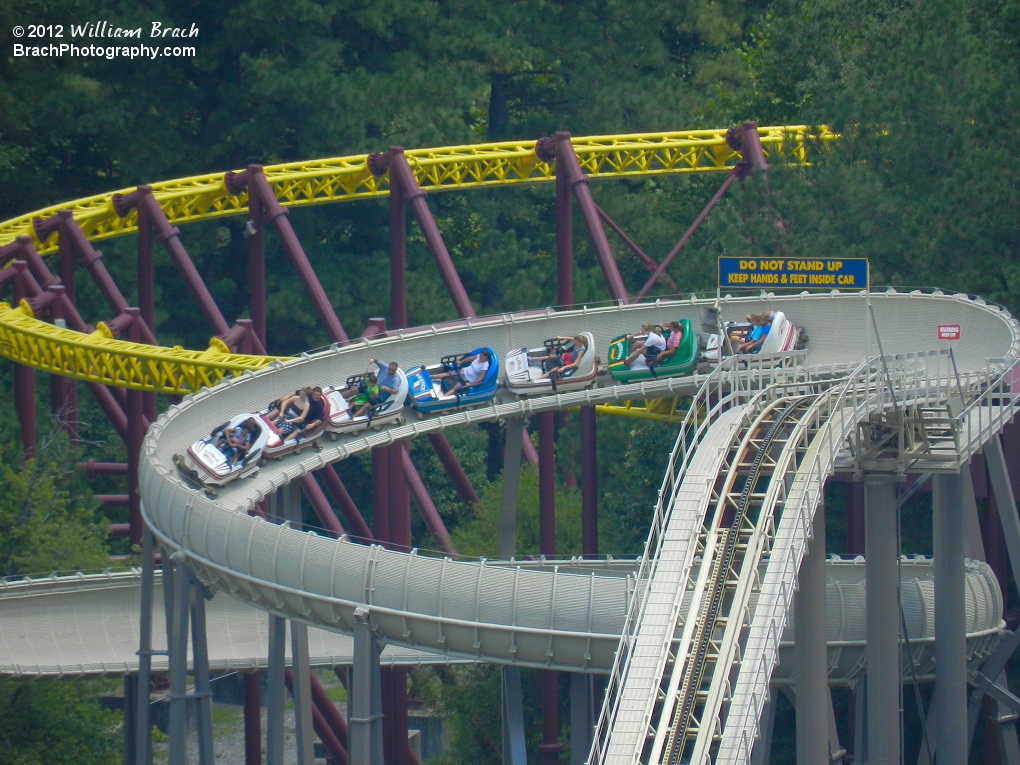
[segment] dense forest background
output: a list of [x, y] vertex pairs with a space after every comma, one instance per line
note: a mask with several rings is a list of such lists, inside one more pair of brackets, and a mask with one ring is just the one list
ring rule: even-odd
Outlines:
[[[811, 153], [812, 168], [773, 168], [769, 191], [755, 181], [735, 185], [668, 271], [681, 292], [713, 290], [717, 255], [819, 255], [869, 257], [875, 284], [942, 286], [1020, 308], [1020, 1], [1008, 0], [626, 0], [492, 2], [480, 0], [225, 0], [217, 3], [102, 0], [0, 1], [0, 219], [89, 194], [175, 177], [314, 157], [548, 135], [563, 129], [578, 135], [722, 127], [737, 123], [830, 125], [843, 138]], [[53, 433], [35, 461], [20, 463], [13, 412], [0, 406], [0, 575], [103, 567], [107, 552], [130, 552], [107, 543], [92, 491], [123, 491], [123, 486], [87, 483], [73, 465], [84, 458], [123, 459], [123, 448], [96, 411], [84, 411], [83, 444], [76, 452]], [[430, 195], [429, 203], [479, 315], [555, 302], [552, 187]], [[108, 684], [0, 684], [0, 762], [106, 763], [119, 761], [116, 720], [95, 703]], [[297, 211], [292, 222], [349, 335], [359, 335], [369, 318], [389, 311], [386, 202], [364, 202]], [[639, 551], [674, 432], [667, 426], [599, 418], [599, 492], [602, 551], [619, 555]], [[13, 58], [13, 25], [98, 22], [148, 31], [152, 23], [199, 28], [194, 59]], [[661, 259], [718, 186], [719, 175], [592, 182], [594, 198], [650, 255]], [[454, 446], [483, 500], [482, 508], [463, 508], [429, 448], [413, 443], [412, 454], [463, 553], [487, 554], [499, 489], [499, 432], [494, 428], [454, 434]], [[498, 740], [498, 673], [483, 667], [414, 675], [416, 697], [450, 714], [455, 744], [451, 762], [495, 762], [487, 741]], [[230, 322], [247, 314], [243, 219], [187, 226], [181, 238]], [[327, 343], [295, 277], [270, 237], [270, 351], [289, 354]], [[204, 348], [209, 334], [166, 257], [157, 259], [158, 335], [165, 344]], [[416, 226], [410, 225], [410, 322], [417, 325], [456, 317]], [[579, 550], [576, 429], [562, 417], [557, 441], [559, 546], [565, 554]], [[580, 224], [575, 235], [575, 299], [591, 303], [608, 297]], [[134, 243], [130, 238], [102, 244], [109, 267], [132, 302]], [[535, 477], [526, 471], [522, 497], [522, 547], [537, 548]], [[367, 464], [351, 459], [340, 468], [363, 513], [369, 510]], [[611, 237], [625, 282], [633, 292], [645, 279], [641, 264]], [[906, 552], [931, 552], [923, 507], [905, 537]], [[77, 285], [87, 320], [108, 318], [99, 296], [83, 277]], [[830, 551], [843, 552], [839, 513], [831, 513]], [[0, 393], [10, 402], [10, 366], [1, 366]], [[769, 222], [777, 212], [786, 224], [781, 234]], [[790, 755], [779, 741], [773, 761]]]

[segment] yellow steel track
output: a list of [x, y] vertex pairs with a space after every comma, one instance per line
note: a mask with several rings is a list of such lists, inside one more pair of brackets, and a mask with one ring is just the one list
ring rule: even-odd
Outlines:
[[23, 302], [16, 308], [0, 302], [0, 356], [45, 372], [66, 376], [89, 382], [160, 393], [182, 395], [217, 384], [226, 376], [234, 376], [266, 366], [279, 359], [273, 357], [232, 354], [223, 342], [213, 338], [207, 351], [191, 351], [180, 348], [164, 348], [114, 339], [109, 329], [101, 323], [91, 335], [57, 327], [34, 318], [28, 305]]
[[[16, 308], [0, 303], [0, 356], [41, 370], [90, 382], [179, 395], [218, 383], [225, 375], [235, 375], [270, 364], [273, 358], [232, 354], [215, 338], [206, 352], [162, 348], [117, 340], [102, 326], [89, 336], [36, 320], [25, 303]], [[572, 138], [572, 144], [583, 171], [592, 179], [679, 173], [727, 172], [740, 157], [725, 144], [725, 129]], [[554, 166], [539, 159], [535, 152], [536, 140], [409, 150], [405, 154], [418, 183], [425, 191], [462, 189], [553, 181]], [[374, 177], [368, 168], [368, 154], [267, 166], [264, 173], [279, 202], [288, 207], [388, 196], [388, 175]], [[247, 194], [231, 195], [225, 185], [222, 172], [152, 184], [153, 194], [172, 225], [246, 213]], [[137, 213], [120, 219], [111, 204], [114, 193], [129, 193], [133, 188], [63, 203], [0, 223], [0, 247], [21, 236], [31, 236], [42, 255], [56, 250], [55, 237], [39, 243], [31, 224], [33, 218], [46, 218], [63, 209], [69, 209], [89, 240], [96, 241], [125, 235], [137, 230]], [[807, 165], [811, 143], [836, 138], [828, 129], [803, 126], [759, 127], [762, 145], [770, 162]]]

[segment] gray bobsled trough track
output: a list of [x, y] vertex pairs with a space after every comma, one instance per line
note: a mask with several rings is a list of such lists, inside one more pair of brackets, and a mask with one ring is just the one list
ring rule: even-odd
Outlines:
[[[145, 516], [163, 546], [180, 551], [205, 583], [273, 613], [349, 634], [355, 608], [368, 606], [374, 631], [384, 642], [461, 658], [579, 671], [607, 671], [611, 666], [634, 583], [626, 578], [590, 576], [411, 555], [331, 539], [274, 525], [247, 514], [256, 503], [307, 472], [377, 446], [467, 424], [589, 404], [693, 392], [699, 382], [692, 378], [673, 378], [519, 400], [504, 393], [505, 402], [428, 418], [345, 438], [317, 453], [289, 457], [223, 489], [214, 501], [185, 484], [170, 460], [216, 424], [241, 411], [255, 411], [296, 386], [334, 383], [363, 370], [371, 356], [397, 361], [403, 368], [481, 346], [492, 346], [501, 357], [511, 348], [536, 345], [551, 336], [585, 330], [593, 332], [599, 354], [611, 338], [644, 322], [688, 318], [699, 324], [700, 308], [713, 302], [692, 300], [543, 314], [514, 315], [467, 321], [448, 327], [398, 332], [392, 337], [329, 350], [236, 379], [189, 397], [154, 423], [144, 444], [141, 482]], [[962, 375], [986, 369], [989, 360], [1020, 356], [1020, 335], [1016, 321], [1004, 310], [961, 296], [915, 294], [872, 294], [871, 301], [886, 356], [937, 347], [936, 324], [960, 323], [965, 341], [959, 344], [954, 362]], [[765, 309], [782, 310], [811, 335], [806, 365], [812, 377], [842, 375], [879, 349], [861, 293], [723, 300], [720, 309], [727, 318]]]
[[[551, 336], [593, 332], [596, 354], [603, 355], [611, 339], [642, 324], [686, 318], [698, 327], [702, 309], [717, 301], [696, 299], [558, 312], [536, 311], [401, 331], [277, 363], [189, 396], [154, 422], [143, 445], [140, 476], [143, 516], [165, 551], [217, 595], [209, 606], [209, 656], [212, 669], [251, 669], [265, 665], [266, 612], [309, 624], [312, 665], [350, 664], [356, 609], [386, 648], [382, 662], [478, 661], [610, 675], [609, 693], [597, 727], [592, 762], [630, 762], [680, 753], [702, 763], [715, 739], [717, 762], [747, 762], [769, 685], [791, 683], [792, 594], [825, 482], [832, 473], [856, 469], [851, 447], [860, 428], [904, 409], [932, 419], [927, 453], [911, 462], [910, 472], [957, 471], [1014, 416], [1013, 367], [1020, 355], [1020, 324], [1004, 310], [965, 295], [881, 292], [724, 298], [717, 304], [724, 320], [763, 310], [782, 311], [809, 334], [808, 349], [771, 361], [748, 357], [696, 375], [616, 385], [607, 375], [591, 390], [518, 398], [503, 388], [491, 404], [417, 419], [408, 409], [405, 422], [323, 443], [322, 451], [288, 456], [207, 496], [182, 480], [172, 460], [217, 425], [242, 412], [253, 412], [299, 386], [336, 384], [365, 369], [371, 356], [409, 367], [482, 346], [493, 347], [501, 361], [511, 349], [537, 346]], [[527, 417], [538, 412], [679, 395], [694, 397], [649, 521], [652, 528], [644, 555], [636, 561], [468, 561], [339, 541], [250, 515], [257, 503], [318, 468], [379, 446], [480, 422]], [[0, 588], [0, 677], [22, 678], [132, 673], [137, 636], [123, 627], [137, 622], [137, 574], [11, 582]], [[865, 662], [864, 562], [836, 560], [828, 563], [829, 682], [853, 684]], [[918, 680], [933, 679], [933, 566], [930, 559], [901, 561], [902, 601]], [[979, 560], [966, 562], [967, 656], [972, 667], [983, 661], [1001, 640], [1002, 597], [990, 568]], [[718, 496], [743, 486], [744, 456], [769, 449], [768, 479], [757, 514], [727, 532], [711, 509]], [[740, 619], [721, 616], [710, 661], [697, 652], [699, 620], [714, 585]], [[702, 694], [704, 723], [677, 726], [671, 710], [685, 694]], [[936, 338], [938, 324], [959, 324], [963, 340], [948, 346]], [[706, 663], [690, 690], [679, 672], [692, 663]], [[737, 539], [738, 560], [720, 565], [729, 533]], [[727, 708], [721, 736], [709, 725]]]

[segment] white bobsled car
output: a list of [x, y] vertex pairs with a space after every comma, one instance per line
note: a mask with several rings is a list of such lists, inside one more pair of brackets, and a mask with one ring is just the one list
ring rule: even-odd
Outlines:
[[[807, 336], [803, 329], [795, 325], [781, 312], [776, 311], [769, 332], [760, 348], [749, 355], [765, 358], [777, 354], [795, 350], [804, 346]], [[701, 334], [705, 346], [702, 352], [702, 359], [717, 364], [722, 358], [732, 355], [733, 351], [726, 342], [726, 337], [732, 332], [750, 330], [750, 323], [727, 322], [724, 333]]]
[[[587, 348], [579, 348], [573, 340], [551, 339], [544, 341], [543, 347], [518, 349], [508, 352], [506, 359], [506, 381], [508, 389], [520, 395], [532, 395], [553, 392], [565, 392], [585, 388], [594, 384], [597, 374], [597, 361], [594, 349], [594, 335], [588, 331], [578, 335], [587, 339]], [[557, 373], [547, 376], [550, 370], [575, 361], [577, 352], [582, 352], [579, 366], [562, 374]]]
[[372, 427], [377, 429], [390, 423], [403, 424], [403, 414], [408, 392], [408, 381], [403, 371], [397, 370], [398, 381], [397, 392], [372, 405], [364, 414], [353, 416], [362, 406], [347, 399], [343, 393], [365, 394], [366, 375], [362, 374], [349, 377], [343, 386], [330, 387], [324, 390], [324, 397], [328, 405], [328, 411], [325, 422], [325, 431], [331, 440], [337, 440], [340, 434], [357, 432]]
[[[176, 454], [173, 459], [180, 472], [193, 482], [204, 488], [209, 496], [215, 496], [216, 489], [244, 476], [250, 475], [258, 470], [258, 465], [270, 436], [270, 431], [258, 413], [245, 413], [235, 417], [212, 430], [207, 438], [194, 442], [183, 455]], [[233, 432], [237, 427], [246, 427], [250, 436], [249, 447], [242, 457], [231, 464], [236, 449], [227, 443], [225, 431]], [[253, 427], [246, 426], [249, 420], [255, 423]]]

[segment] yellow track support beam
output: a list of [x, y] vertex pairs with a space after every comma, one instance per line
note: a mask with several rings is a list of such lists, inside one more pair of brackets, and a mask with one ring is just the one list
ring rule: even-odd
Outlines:
[[[582, 137], [571, 139], [582, 169], [591, 178], [728, 171], [739, 158], [725, 143], [725, 129], [644, 134]], [[541, 161], [535, 153], [536, 140], [410, 150], [404, 153], [420, 186], [425, 190], [446, 190], [549, 181], [554, 180], [553, 166]], [[388, 176], [374, 177], [368, 169], [366, 154], [264, 167], [264, 173], [280, 202], [287, 207], [387, 196]], [[172, 225], [246, 213], [247, 195], [232, 196], [224, 185], [222, 172], [152, 184], [153, 193]], [[34, 236], [31, 218], [48, 216], [69, 208], [90, 241], [118, 237], [137, 230], [137, 212], [123, 218], [116, 216], [109, 193], [57, 205], [0, 223], [0, 247], [23, 235]], [[836, 138], [826, 127], [780, 126], [758, 128], [763, 146], [771, 163], [808, 164], [808, 149], [810, 142]], [[45, 244], [35, 241], [40, 254], [56, 250], [55, 238]]]
[[90, 336], [34, 319], [29, 305], [23, 301], [17, 308], [0, 302], [0, 356], [45, 372], [66, 376], [89, 382], [167, 394], [182, 395], [216, 385], [225, 377], [241, 375], [245, 370], [257, 370], [283, 358], [233, 354], [215, 337], [206, 351], [188, 351], [179, 347], [167, 348], [116, 340], [102, 322]]
[[665, 397], [643, 401], [628, 401], [621, 405], [603, 404], [595, 407], [598, 412], [606, 414], [659, 421], [674, 424], [681, 424], [686, 416], [691, 402], [691, 397]]

